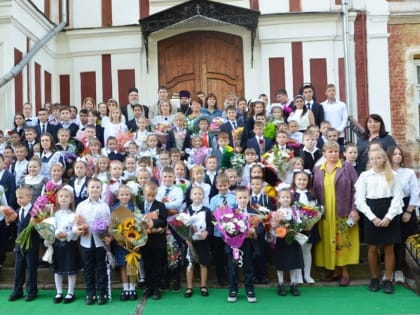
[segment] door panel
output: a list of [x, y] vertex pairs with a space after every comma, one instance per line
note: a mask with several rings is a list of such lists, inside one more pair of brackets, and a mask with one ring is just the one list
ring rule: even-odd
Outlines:
[[188, 32], [163, 40], [158, 43], [159, 66], [159, 85], [167, 87], [170, 93], [185, 89], [190, 90], [193, 95], [196, 91], [203, 90], [206, 94], [211, 92], [216, 94], [220, 109], [227, 94], [233, 92], [239, 96], [243, 96], [243, 65], [242, 40], [240, 37], [218, 32]]

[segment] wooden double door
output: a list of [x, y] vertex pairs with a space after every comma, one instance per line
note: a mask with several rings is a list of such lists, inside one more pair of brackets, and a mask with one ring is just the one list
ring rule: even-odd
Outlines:
[[217, 97], [219, 109], [223, 109], [223, 103], [228, 93], [234, 93], [240, 97], [244, 96], [243, 69], [243, 53], [242, 38], [237, 36], [219, 32], [207, 31], [195, 31], [181, 34], [158, 42], [159, 72], [159, 84], [168, 88], [170, 93], [182, 90], [189, 90], [193, 95], [198, 91], [202, 91], [206, 93], [214, 93]]

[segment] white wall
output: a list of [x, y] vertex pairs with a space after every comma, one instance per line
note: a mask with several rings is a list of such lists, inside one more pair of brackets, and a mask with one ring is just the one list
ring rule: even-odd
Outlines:
[[112, 25], [114, 26], [121, 25], [125, 25], [138, 24], [140, 8], [139, 10], [139, 0], [124, 0], [123, 6], [121, 6], [121, 0], [112, 0]]
[[74, 0], [70, 1], [70, 10], [70, 24], [72, 28], [100, 27], [102, 25], [101, 12], [101, 0], [88, 0], [90, 1], [82, 0]]

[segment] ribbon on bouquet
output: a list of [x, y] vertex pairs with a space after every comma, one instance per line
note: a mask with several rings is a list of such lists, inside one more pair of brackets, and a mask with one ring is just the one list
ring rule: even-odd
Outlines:
[[243, 265], [243, 251], [237, 248], [232, 248], [232, 252], [233, 258], [235, 262], [238, 266], [238, 267], [242, 267]]

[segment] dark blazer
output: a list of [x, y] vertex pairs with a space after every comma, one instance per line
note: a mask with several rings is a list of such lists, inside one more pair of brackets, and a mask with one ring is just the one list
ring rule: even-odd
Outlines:
[[[32, 229], [31, 234], [31, 242], [28, 250], [24, 250], [19, 247], [20, 246], [16, 244], [15, 249], [24, 253], [27, 253], [31, 251], [38, 251], [40, 244], [40, 237], [36, 229]], [[30, 222], [31, 217], [30, 212], [30, 210], [21, 222], [19, 213], [20, 207], [19, 207], [17, 211], [17, 217], [16, 221], [17, 231], [17, 235], [18, 235], [27, 227]], [[38, 264], [38, 261], [33, 261], [34, 264]]]
[[132, 132], [136, 132], [138, 128], [137, 127], [137, 122], [135, 118], [132, 118], [134, 119], [128, 121], [126, 125], [127, 125], [128, 130]]
[[25, 141], [22, 143], [26, 146], [28, 154], [27, 153], [26, 159], [30, 160], [33, 156], [34, 155], [33, 150], [33, 146], [38, 143], [40, 142], [37, 140], [36, 139], [34, 144], [33, 144], [32, 148], [29, 147], [29, 143], [26, 141]]
[[[47, 121], [45, 133], [46, 132], [47, 132], [51, 134], [56, 142], [58, 141], [57, 134], [56, 134], [58, 130], [56, 126], [48, 122]], [[35, 126], [37, 133], [37, 140], [38, 142], [42, 133], [41, 126], [41, 125], [38, 119], [38, 124], [36, 125]]]
[[218, 189], [217, 191], [216, 185], [217, 171], [212, 184], [210, 178], [206, 173], [205, 175], [204, 182], [210, 185], [211, 186], [209, 198], [210, 199], [214, 196], [218, 194]]
[[217, 169], [218, 171], [221, 167], [221, 163], [223, 156], [223, 154], [219, 149], [217, 145], [212, 149], [211, 155], [216, 157], [217, 161]]
[[[351, 210], [356, 210], [355, 202], [354, 198], [355, 192], [354, 184], [356, 183], [358, 177], [357, 173], [354, 168], [350, 163], [346, 162], [342, 162], [343, 167], [337, 168], [334, 180], [335, 193], [336, 207], [336, 213], [338, 217], [347, 217]], [[324, 192], [324, 171], [320, 171], [320, 167], [316, 167], [314, 170], [313, 183], [313, 187], [314, 193], [321, 205], [325, 205]]]
[[[89, 179], [87, 176], [85, 183], [83, 184], [81, 189], [79, 193], [77, 195], [75, 190], [73, 190], [75, 205], [75, 209], [79, 203], [87, 199], [88, 197], [87, 188], [87, 184], [89, 180]], [[75, 180], [76, 182], [76, 177], [72, 177], [69, 182], [69, 185], [74, 188]]]
[[16, 183], [14, 175], [11, 174], [8, 170], [4, 170], [3, 176], [0, 179], [0, 185], [3, 186], [5, 194], [6, 199], [9, 206], [15, 209], [17, 207], [16, 196]]
[[[129, 121], [128, 116], [127, 107], [130, 106], [131, 106], [131, 104], [127, 104], [127, 105], [120, 107], [121, 111], [121, 112], [125, 117], [127, 123]], [[142, 108], [145, 118], [148, 119], [149, 117], [149, 110], [148, 106], [144, 105], [140, 105]]]
[[324, 119], [324, 112], [323, 108], [321, 104], [317, 103], [314, 102], [311, 107], [311, 111], [312, 111], [314, 116], [315, 122], [316, 125], [320, 126], [320, 124]]
[[304, 169], [308, 169], [312, 171], [313, 171], [313, 168], [316, 162], [317, 161], [322, 157], [322, 153], [321, 149], [319, 149], [314, 153], [314, 157], [312, 157], [312, 156], [309, 152], [303, 151], [303, 146], [302, 146], [297, 156], [301, 157], [304, 161]]
[[96, 138], [101, 142], [101, 146], [103, 147], [105, 146], [104, 141], [104, 127], [103, 127], [99, 125], [95, 125], [96, 133]]
[[[253, 148], [256, 150], [258, 157], [259, 160], [261, 160], [261, 153], [260, 146], [255, 136], [252, 138], [248, 139], [246, 147], [249, 148]], [[264, 146], [265, 148], [264, 152], [266, 152], [270, 150], [272, 148], [273, 144], [270, 140], [264, 137]]]
[[[68, 128], [65, 128], [66, 129], [70, 130], [70, 137], [73, 138], [76, 136], [78, 129], [79, 131], [79, 126], [77, 124], [73, 123], [71, 123]], [[59, 129], [64, 128], [64, 127], [63, 126], [61, 123], [56, 126], [56, 131], [58, 132]]]
[[[233, 128], [230, 122], [231, 121], [228, 121], [226, 122], [220, 126], [220, 131], [222, 131], [228, 133], [229, 137], [229, 145], [232, 146], [234, 145], [233, 140], [232, 132]], [[245, 127], [244, 123], [240, 121], [236, 120], [237, 124], [237, 127]], [[244, 132], [245, 134], [245, 129]]]
[[[167, 226], [167, 211], [165, 205], [161, 202], [155, 200], [152, 204], [150, 211], [158, 211], [158, 219], [153, 219], [153, 228], [161, 228], [165, 229]], [[153, 233], [148, 235], [148, 240], [146, 246], [155, 249], [159, 249], [166, 248], [166, 233], [164, 232], [162, 233]], [[145, 202], [141, 202], [138, 206], [141, 213], [145, 214], [144, 203]]]
[[[257, 204], [261, 205], [261, 206], [265, 207], [271, 211], [275, 210], [275, 208], [272, 202], [271, 198], [270, 198], [266, 195], [265, 194], [261, 194], [259, 198], [259, 200], [257, 200]], [[251, 195], [249, 205], [250, 206], [252, 207], [253, 203], [252, 196], [252, 192]]]
[[108, 157], [110, 161], [114, 160], [118, 160], [119, 161], [124, 162], [125, 157], [126, 156], [120, 153], [111, 152], [107, 152]]

